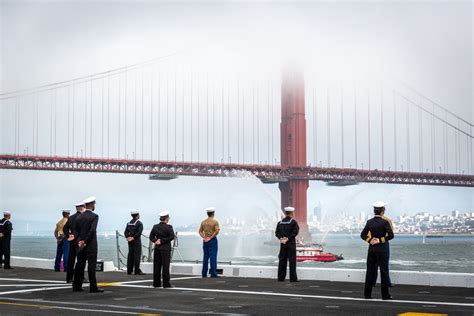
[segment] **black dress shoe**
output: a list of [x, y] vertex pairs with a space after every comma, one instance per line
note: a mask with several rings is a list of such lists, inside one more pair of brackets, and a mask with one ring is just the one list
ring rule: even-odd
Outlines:
[[14, 268], [10, 266], [11, 267], [4, 267], [4, 269], [14, 269]]
[[394, 298], [390, 295], [386, 297], [381, 298], [383, 299], [381, 300], [391, 300]]
[[370, 296], [366, 296], [363, 298], [368, 299], [372, 299], [372, 297]]
[[290, 280], [290, 282], [299, 282], [299, 280]]
[[81, 288], [79, 289], [73, 289], [73, 292], [82, 292], [85, 290]]
[[90, 293], [103, 293], [104, 291], [105, 290], [99, 287], [96, 289], [92, 289], [91, 288]]
[[134, 274], [137, 275], [146, 275], [146, 273], [145, 273], [141, 271], [137, 273]]
[[166, 285], [168, 286], [163, 286], [163, 288], [173, 288], [173, 286], [171, 285]]
[[154, 283], [153, 286], [155, 288], [157, 288], [161, 287], [161, 284], [155, 285]]

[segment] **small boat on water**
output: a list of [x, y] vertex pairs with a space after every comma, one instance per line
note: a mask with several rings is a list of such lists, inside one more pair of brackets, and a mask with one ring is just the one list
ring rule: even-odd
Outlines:
[[297, 262], [309, 261], [330, 262], [338, 261], [343, 259], [342, 255], [337, 255], [330, 253], [325, 253], [322, 245], [315, 243], [297, 243], [296, 256]]

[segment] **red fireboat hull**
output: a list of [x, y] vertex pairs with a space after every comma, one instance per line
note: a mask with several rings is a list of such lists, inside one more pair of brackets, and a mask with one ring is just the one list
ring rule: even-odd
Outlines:
[[330, 254], [317, 254], [319, 255], [309, 256], [297, 256], [297, 262], [309, 261], [328, 262], [333, 262], [339, 260], [340, 260], [336, 255]]
[[297, 262], [309, 261], [326, 262], [332, 262], [340, 260], [344, 260], [341, 254], [340, 256], [330, 253], [325, 253], [321, 244], [313, 243], [308, 243], [304, 244], [299, 242], [297, 245], [296, 258]]

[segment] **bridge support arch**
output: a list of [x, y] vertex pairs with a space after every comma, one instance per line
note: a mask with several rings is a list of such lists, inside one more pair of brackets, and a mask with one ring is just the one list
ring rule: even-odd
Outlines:
[[[281, 132], [280, 140], [281, 144], [281, 165], [285, 167], [307, 167], [306, 154], [306, 131], [305, 108], [305, 97], [304, 76], [301, 69], [292, 69], [288, 68], [283, 71], [281, 94], [281, 122], [280, 126]], [[307, 190], [309, 186], [309, 181], [305, 179], [288, 179], [288, 182], [279, 182], [279, 188], [281, 192], [281, 207], [292, 206], [295, 208], [295, 218], [298, 222], [300, 227], [300, 236], [305, 240], [311, 240], [307, 222]]]

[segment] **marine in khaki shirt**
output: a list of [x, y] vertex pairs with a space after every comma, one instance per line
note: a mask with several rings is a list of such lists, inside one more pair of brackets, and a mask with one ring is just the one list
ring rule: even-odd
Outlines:
[[205, 239], [209, 240], [215, 237], [219, 231], [220, 230], [218, 221], [212, 217], [208, 217], [208, 218], [202, 221], [200, 226], [199, 233], [202, 238]]
[[[218, 221], [214, 217], [215, 211], [215, 207], [210, 207], [206, 209], [206, 211], [208, 217], [202, 221], [199, 230], [199, 234], [203, 240], [203, 260], [202, 277], [206, 278], [209, 272], [211, 277], [217, 278], [217, 261], [218, 245], [218, 241], [216, 237], [220, 230]], [[210, 271], [208, 270], [209, 266], [209, 260], [210, 262]]]
[[64, 234], [63, 230], [64, 226], [68, 220], [68, 217], [63, 217], [62, 219], [57, 222], [56, 227], [54, 233], [55, 236], [57, 240], [61, 240], [64, 236]]
[[61, 260], [63, 260], [63, 267], [64, 271], [67, 271], [68, 264], [69, 250], [69, 241], [67, 240], [67, 236], [65, 236], [64, 227], [68, 221], [70, 213], [70, 210], [62, 210], [62, 217], [57, 223], [54, 231], [54, 235], [56, 239], [57, 244], [56, 255], [54, 266], [54, 270], [58, 273], [61, 269]]

